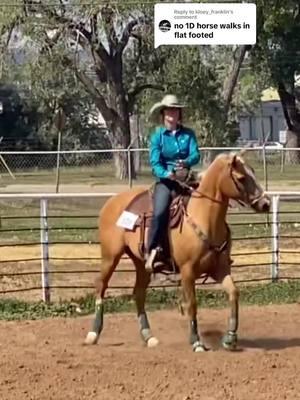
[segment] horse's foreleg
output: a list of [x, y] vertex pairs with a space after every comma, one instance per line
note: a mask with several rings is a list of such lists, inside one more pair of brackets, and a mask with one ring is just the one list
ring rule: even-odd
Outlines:
[[202, 352], [207, 350], [199, 336], [197, 320], [197, 306], [195, 288], [195, 279], [190, 274], [190, 273], [183, 270], [182, 273], [182, 284], [186, 305], [187, 312], [189, 317], [190, 327], [190, 343], [193, 347], [193, 351], [198, 352]]
[[120, 257], [116, 257], [118, 258], [106, 259], [102, 262], [100, 278], [96, 280], [96, 289], [95, 312], [95, 316], [93, 322], [92, 330], [88, 333], [85, 340], [85, 344], [95, 344], [97, 343], [103, 328], [104, 304], [104, 298], [106, 290], [108, 286], [109, 281], [118, 263]]
[[146, 291], [151, 279], [151, 274], [145, 270], [144, 262], [140, 261], [136, 259], [133, 259], [136, 269], [136, 281], [134, 289], [134, 295], [137, 309], [137, 313], [140, 329], [141, 337], [148, 347], [154, 347], [158, 344], [158, 340], [152, 334], [145, 308]]
[[227, 293], [229, 297], [230, 309], [230, 315], [228, 324], [228, 328], [227, 332], [223, 338], [222, 344], [225, 349], [232, 350], [236, 349], [237, 341], [237, 334], [239, 319], [239, 291], [234, 282], [231, 275], [227, 274], [222, 281], [222, 284]]

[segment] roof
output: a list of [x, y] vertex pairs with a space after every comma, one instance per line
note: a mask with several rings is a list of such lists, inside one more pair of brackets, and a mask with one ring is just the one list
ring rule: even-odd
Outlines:
[[270, 87], [266, 89], [262, 92], [261, 100], [262, 102], [275, 101], [280, 101], [279, 94], [278, 96], [278, 91], [274, 88], [272, 87]]

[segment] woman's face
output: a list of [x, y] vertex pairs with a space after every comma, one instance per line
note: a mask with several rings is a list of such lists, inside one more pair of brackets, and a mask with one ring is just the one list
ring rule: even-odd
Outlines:
[[164, 123], [167, 124], [175, 125], [179, 122], [180, 116], [180, 109], [176, 108], [165, 108], [163, 114]]

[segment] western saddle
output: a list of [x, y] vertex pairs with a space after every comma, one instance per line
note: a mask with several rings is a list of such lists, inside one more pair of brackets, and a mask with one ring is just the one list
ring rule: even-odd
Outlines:
[[[165, 230], [161, 241], [163, 244], [163, 251], [159, 252], [157, 259], [159, 267], [154, 268], [156, 272], [166, 273], [178, 273], [178, 269], [172, 259], [169, 244], [169, 230], [182, 226], [184, 216], [186, 212], [187, 206], [191, 196], [191, 189], [198, 187], [199, 183], [194, 180], [181, 185], [181, 189], [177, 192], [172, 192], [172, 199], [169, 210], [169, 220], [168, 229]], [[153, 214], [153, 191], [155, 184], [152, 187], [140, 193], [132, 199], [132, 200], [128, 205], [125, 210], [139, 216], [135, 223], [134, 230], [140, 227], [139, 250], [142, 257], [145, 258], [146, 243], [145, 232], [150, 226]]]

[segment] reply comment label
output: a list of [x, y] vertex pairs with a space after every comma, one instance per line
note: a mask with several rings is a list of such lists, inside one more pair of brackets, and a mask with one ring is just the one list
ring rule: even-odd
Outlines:
[[154, 21], [155, 49], [161, 45], [240, 45], [245, 44], [252, 45], [256, 43], [256, 5], [253, 3], [156, 3], [154, 10]]

